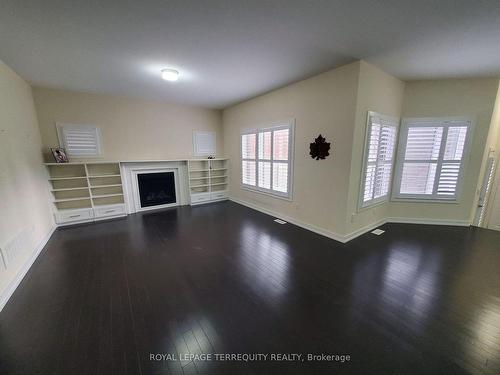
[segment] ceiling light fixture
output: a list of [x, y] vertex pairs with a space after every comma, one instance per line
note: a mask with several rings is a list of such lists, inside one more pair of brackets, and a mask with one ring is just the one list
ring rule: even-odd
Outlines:
[[179, 78], [179, 73], [177, 70], [171, 69], [162, 69], [161, 72], [161, 78], [167, 81], [177, 81]]

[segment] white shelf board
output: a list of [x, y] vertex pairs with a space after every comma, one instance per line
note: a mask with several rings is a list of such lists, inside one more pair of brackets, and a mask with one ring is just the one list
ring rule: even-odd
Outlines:
[[49, 180], [51, 181], [64, 180], [81, 179], [85, 179], [88, 177], [84, 176], [74, 176], [72, 177], [50, 177]]
[[97, 195], [92, 195], [92, 198], [103, 198], [119, 196], [123, 196], [123, 193], [117, 193], [113, 194]]
[[90, 200], [92, 198], [90, 197], [80, 197], [76, 198], [72, 198], [58, 199], [53, 200], [54, 203], [58, 203], [74, 201]]
[[210, 170], [208, 169], [201, 169], [197, 170], [191, 170], [188, 172], [207, 172]]
[[84, 164], [92, 166], [95, 165], [113, 165], [113, 164], [117, 165], [120, 163], [116, 161], [102, 161], [98, 162], [88, 162]]
[[191, 185], [190, 188], [194, 188], [207, 187], [210, 185], [208, 184], [204, 184], [202, 185]]
[[212, 161], [225, 161], [229, 158], [216, 158], [212, 159], [202, 158], [178, 158], [176, 159], [155, 159], [147, 160], [149, 159], [139, 160], [104, 160], [96, 161], [80, 162], [58, 163], [53, 162], [43, 163], [44, 165], [51, 166], [80, 165], [89, 165], [110, 164], [133, 163], [144, 163], [149, 162], [153, 163], [160, 162], [194, 162], [207, 161], [205, 162]]
[[114, 177], [119, 177], [122, 175], [118, 174], [105, 174], [103, 175], [90, 175], [87, 177], [92, 178], [97, 178]]
[[44, 163], [44, 165], [49, 166], [82, 166], [86, 164], [84, 163], [59, 163], [52, 162], [48, 163]]
[[227, 170], [227, 168], [212, 168], [211, 171], [218, 171]]
[[91, 185], [90, 188], [99, 188], [116, 187], [120, 187], [123, 185], [121, 184], [111, 184], [107, 185]]
[[207, 179], [210, 177], [206, 176], [204, 177], [191, 177], [188, 179], [193, 180], [200, 180]]
[[67, 188], [53, 189], [50, 191], [55, 192], [72, 191], [77, 190], [88, 190], [88, 187], [76, 187], [74, 188]]
[[226, 185], [227, 185], [227, 182], [222, 182], [224, 183], [211, 183], [210, 186]]

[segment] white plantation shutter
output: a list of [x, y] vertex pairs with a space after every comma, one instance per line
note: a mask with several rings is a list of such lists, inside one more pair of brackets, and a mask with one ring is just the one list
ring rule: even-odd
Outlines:
[[271, 163], [269, 162], [263, 162], [259, 161], [258, 164], [258, 186], [261, 188], [266, 189], [270, 189], [271, 187]]
[[293, 126], [292, 121], [290, 124], [277, 126], [269, 128], [247, 131], [241, 135], [242, 163], [242, 183], [246, 188], [263, 192], [287, 198], [291, 197], [291, 165]]
[[447, 196], [456, 198], [458, 180], [460, 172], [462, 159], [464, 151], [466, 138], [467, 138], [467, 126], [449, 126], [448, 129], [443, 160], [439, 176], [437, 191], [437, 196]]
[[101, 149], [100, 132], [98, 127], [90, 125], [57, 124], [59, 140], [62, 147], [64, 147], [68, 156], [81, 157], [94, 157], [102, 155]]
[[360, 201], [360, 206], [364, 208], [388, 199], [392, 173], [398, 123], [399, 119], [389, 116], [383, 115], [370, 111], [368, 114], [367, 129], [362, 178], [362, 183]]
[[195, 156], [199, 156], [216, 155], [216, 132], [206, 131], [193, 131], [193, 153]]
[[289, 144], [290, 129], [282, 129], [280, 130], [275, 130], [273, 133], [273, 159], [276, 160], [284, 160], [284, 161], [288, 160], [289, 152], [288, 148]]
[[400, 155], [398, 161], [395, 194], [396, 198], [410, 198], [445, 200], [457, 200], [459, 182], [463, 167], [463, 162], [470, 131], [471, 121], [463, 119], [459, 120], [435, 119], [430, 120], [424, 119], [406, 120], [402, 128]]
[[481, 226], [484, 222], [486, 210], [488, 203], [491, 188], [494, 180], [495, 168], [495, 157], [489, 157], [488, 159], [481, 189], [478, 202], [478, 209], [476, 213], [476, 220], [477, 226]]
[[255, 161], [249, 161], [243, 160], [242, 163], [242, 183], [246, 185], [256, 186], [256, 166]]
[[258, 158], [262, 160], [270, 160], [271, 158], [271, 150], [272, 132], [268, 131], [266, 132], [262, 132], [258, 133], [259, 140], [258, 145], [259, 147]]
[[255, 186], [256, 184], [256, 134], [242, 134], [242, 182], [244, 185]]
[[284, 193], [288, 192], [288, 163], [273, 163], [273, 190]]
[[256, 134], [246, 134], [242, 135], [242, 158], [245, 159], [251, 159], [255, 160], [256, 138]]
[[400, 192], [403, 194], [432, 194], [435, 180], [437, 163], [439, 157], [443, 134], [443, 128], [439, 126], [434, 126], [419, 127], [410, 127], [406, 138], [405, 161], [403, 165], [403, 175]]
[[434, 186], [436, 167], [436, 163], [411, 163], [407, 162], [403, 164], [402, 181], [400, 191], [401, 194], [432, 194]]
[[275, 130], [273, 133], [273, 144], [272, 148], [273, 152], [273, 162], [272, 166], [273, 176], [273, 190], [283, 193], [288, 193], [288, 186], [289, 178], [288, 174], [289, 158], [290, 128], [284, 128], [286, 129]]

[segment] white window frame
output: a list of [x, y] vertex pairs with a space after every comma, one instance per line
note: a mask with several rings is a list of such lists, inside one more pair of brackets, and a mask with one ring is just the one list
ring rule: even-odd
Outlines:
[[[422, 118], [404, 118], [401, 125], [400, 132], [393, 184], [392, 195], [391, 201], [437, 203], [452, 203], [456, 204], [460, 202], [461, 195], [463, 187], [465, 171], [470, 157], [470, 152], [475, 126], [474, 122], [470, 117], [444, 117]], [[406, 146], [409, 127], [416, 124], [423, 126], [435, 127], [437, 123], [441, 123], [444, 128], [440, 148], [439, 156], [436, 162], [437, 166], [432, 195], [410, 194], [403, 194], [399, 193], [401, 184], [403, 165], [405, 160]], [[462, 158], [461, 158], [455, 197], [437, 196], [437, 188], [439, 181], [439, 173], [443, 160], [448, 132], [448, 128], [453, 125], [452, 123], [457, 121], [467, 123], [467, 131]], [[429, 159], [421, 162], [430, 163]]]
[[[392, 181], [394, 173], [394, 167], [396, 163], [396, 151], [398, 144], [398, 140], [400, 119], [394, 116], [386, 115], [372, 111], [368, 111], [367, 116], [366, 123], [365, 138], [363, 155], [363, 159], [358, 205], [358, 211], [360, 211], [371, 208], [389, 201], [391, 196]], [[365, 188], [367, 167], [368, 167], [369, 145], [372, 125], [371, 118], [373, 117], [377, 117], [394, 125], [396, 129], [394, 149], [393, 150], [391, 168], [391, 173], [389, 183], [389, 189], [386, 195], [376, 198], [370, 200], [365, 202], [363, 201]], [[377, 156], [377, 165], [379, 162]]]
[[[95, 125], [82, 124], [56, 123], [57, 134], [60, 146], [65, 149], [67, 155], [71, 157], [83, 159], [86, 158], [98, 158], [103, 155], [102, 140], [101, 132], [99, 127]], [[76, 154], [71, 153], [67, 146], [63, 131], [65, 128], [82, 129], [94, 129], [96, 133], [97, 147], [97, 153], [88, 155]]]
[[[244, 184], [241, 177], [240, 180], [242, 189], [267, 195], [287, 200], [292, 200], [293, 192], [293, 169], [294, 164], [293, 160], [294, 150], [295, 120], [291, 119], [273, 123], [264, 127], [242, 130], [240, 136], [240, 169], [243, 161], [255, 161], [255, 178], [256, 186]], [[273, 183], [273, 162], [280, 163], [286, 163], [281, 160], [274, 161], [273, 156], [273, 143], [274, 139], [272, 135], [271, 140], [271, 159], [259, 159], [258, 151], [259, 149], [259, 133], [279, 130], [288, 129], [289, 131], [288, 156], [288, 179], [287, 181], [288, 189], [287, 193], [276, 191], [272, 189]], [[271, 189], [262, 188], [258, 186], [258, 165], [259, 161], [264, 162], [270, 162], [271, 166], [271, 184], [270, 182]], [[243, 158], [242, 135], [254, 134], [256, 135], [255, 154], [255, 159]]]

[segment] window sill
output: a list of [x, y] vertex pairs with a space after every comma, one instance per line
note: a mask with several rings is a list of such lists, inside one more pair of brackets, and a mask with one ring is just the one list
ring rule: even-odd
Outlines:
[[275, 198], [291, 202], [292, 200], [292, 194], [289, 195], [291, 196], [286, 196], [275, 194], [269, 192], [256, 189], [252, 188], [243, 185], [242, 184], [241, 189], [247, 191], [264, 195]]
[[425, 203], [452, 204], [458, 204], [461, 203], [457, 200], [437, 199], [433, 199], [413, 198], [391, 198], [391, 202], [402, 203]]

